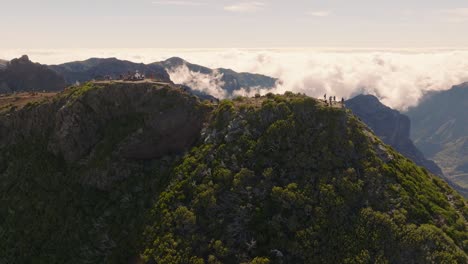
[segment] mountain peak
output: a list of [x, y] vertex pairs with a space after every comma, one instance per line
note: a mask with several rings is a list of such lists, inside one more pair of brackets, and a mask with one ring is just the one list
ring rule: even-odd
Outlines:
[[11, 59], [11, 64], [27, 64], [32, 63], [29, 58], [28, 55], [22, 55], [21, 57], [13, 59], [12, 61]]
[[28, 55], [23, 55], [18, 59], [21, 61], [30, 61]]
[[172, 57], [167, 59], [163, 62], [168, 62], [176, 64], [182, 64], [188, 62], [183, 59], [179, 57]]
[[351, 99], [350, 99], [346, 102], [352, 104], [356, 103], [370, 109], [378, 109], [385, 108], [392, 109], [382, 103], [379, 98], [374, 95], [368, 94], [360, 94]]

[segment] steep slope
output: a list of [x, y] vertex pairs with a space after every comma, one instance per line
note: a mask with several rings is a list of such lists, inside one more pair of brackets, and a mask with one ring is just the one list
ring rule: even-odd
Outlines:
[[[409, 118], [405, 115], [382, 104], [375, 96], [369, 95], [360, 95], [345, 102], [346, 106], [365, 123], [370, 127], [379, 138], [405, 156], [410, 159], [418, 165], [424, 167], [432, 173], [441, 177], [449, 183], [454, 188], [464, 196], [468, 198], [468, 189], [461, 186], [445, 175], [440, 168], [434, 161], [426, 159], [423, 154], [414, 144], [410, 138], [410, 128], [411, 124]], [[455, 148], [461, 145], [456, 145]]]
[[439, 176], [443, 176], [441, 169], [432, 161], [426, 159], [422, 153], [416, 148], [410, 138], [410, 128], [411, 124], [409, 118], [401, 113], [386, 106], [381, 103], [378, 98], [372, 95], [359, 95], [346, 101], [346, 106], [365, 123], [373, 130], [375, 134], [387, 144], [393, 147], [399, 152], [413, 161], [417, 164], [426, 168], [431, 172]]
[[330, 108], [313, 99], [288, 93], [285, 97], [271, 95], [267, 98], [241, 99], [237, 102], [223, 101], [214, 114], [209, 128], [204, 131], [204, 143], [191, 151], [174, 171], [174, 180], [161, 195], [152, 211], [152, 223], [147, 227], [144, 259], [153, 263], [438, 263], [446, 262], [466, 263], [467, 209], [464, 200], [445, 183], [386, 146], [353, 116], [340, 109]]
[[129, 72], [133, 72], [138, 71], [147, 75], [148, 76], [153, 75], [156, 79], [167, 82], [171, 82], [168, 74], [161, 66], [153, 64], [134, 63], [129, 61], [119, 60], [115, 58], [107, 58], [103, 59], [99, 58], [93, 58], [86, 60], [67, 63], [59, 65], [52, 65], [48, 67], [62, 75], [69, 84], [75, 83], [76, 81], [83, 82], [89, 81], [93, 79], [100, 79], [107, 75], [116, 78], [122, 74], [126, 74]]
[[179, 155], [189, 148], [197, 139], [209, 108], [190, 95], [177, 88], [146, 84], [88, 84], [81, 87], [68, 90], [51, 99], [29, 105], [21, 110], [0, 114], [0, 243], [1, 262], [10, 263], [125, 263], [138, 253], [137, 245], [144, 227], [144, 216], [153, 200], [168, 183], [168, 175]]
[[53, 98], [0, 114], [0, 255], [5, 263], [145, 263], [262, 263], [342, 263], [351, 262], [428, 263], [466, 263], [468, 210], [463, 199], [440, 179], [432, 176], [384, 144], [363, 124], [343, 109], [325, 107], [320, 101], [287, 92], [284, 96], [269, 95], [256, 98], [239, 98], [216, 105], [206, 104], [175, 86], [146, 83], [90, 83], [66, 91]]
[[468, 191], [468, 89], [468, 82], [454, 87], [447, 91], [431, 94], [416, 107], [411, 109], [406, 113], [411, 119], [413, 126], [411, 135], [417, 147], [429, 158], [434, 160], [443, 170], [448, 177]]
[[[174, 57], [164, 61], [155, 63], [155, 64], [163, 66], [168, 72], [174, 72], [175, 69], [186, 66], [189, 71], [206, 75], [220, 74], [220, 86], [227, 91], [229, 97], [235, 92], [243, 88], [249, 91], [253, 88], [270, 89], [276, 86], [278, 80], [264, 75], [248, 73], [238, 73], [232, 70], [220, 68], [218, 69], [212, 69], [202, 66], [190, 63], [178, 57]], [[196, 89], [200, 87], [191, 87]], [[187, 85], [189, 83], [181, 83]]]
[[28, 91], [59, 91], [64, 89], [66, 85], [64, 79], [59, 75], [53, 71], [49, 70], [46, 66], [31, 62], [28, 57], [25, 55], [20, 58], [14, 59], [8, 63], [4, 69], [0, 69], [0, 93], [8, 93]]

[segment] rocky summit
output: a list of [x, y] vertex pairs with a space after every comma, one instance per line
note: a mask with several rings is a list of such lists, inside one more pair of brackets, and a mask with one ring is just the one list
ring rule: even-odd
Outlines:
[[239, 97], [234, 100], [204, 101], [169, 83], [94, 82], [70, 88], [54, 96], [0, 113], [0, 256], [7, 263], [346, 263], [467, 263], [467, 226], [468, 208], [464, 199], [445, 182], [429, 173], [387, 145], [347, 109], [327, 106], [322, 102], [300, 94], [268, 95], [253, 98]]

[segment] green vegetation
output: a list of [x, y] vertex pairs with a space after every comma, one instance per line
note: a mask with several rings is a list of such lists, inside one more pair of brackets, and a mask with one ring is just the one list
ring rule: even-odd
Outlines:
[[[0, 263], [125, 263], [138, 256], [145, 222], [145, 216], [160, 192], [167, 186], [171, 172], [179, 157], [173, 154], [150, 160], [128, 160], [119, 156], [118, 148], [122, 141], [140, 130], [151, 113], [178, 107], [184, 107], [193, 102], [188, 100], [177, 91], [164, 88], [159, 90], [154, 89], [150, 95], [157, 103], [143, 113], [131, 110], [115, 117], [86, 123], [99, 127], [95, 135], [88, 133], [86, 139], [99, 135], [99, 139], [88, 156], [75, 162], [66, 162], [63, 157], [50, 153], [50, 131], [35, 130], [34, 134], [22, 137], [1, 148], [0, 161]], [[77, 111], [71, 97], [61, 94], [51, 103], [60, 107], [68, 107], [68, 111]], [[91, 83], [64, 93], [83, 96], [95, 88]], [[35, 112], [30, 109], [24, 109], [19, 116], [24, 119], [28, 118], [28, 113]], [[95, 93], [93, 100], [102, 100], [105, 93]], [[37, 124], [46, 127], [42, 122], [38, 120]], [[15, 112], [10, 118], [18, 118]], [[87, 113], [76, 112], [79, 116]], [[197, 108], [194, 112], [203, 111]]]
[[5, 263], [115, 263], [124, 262], [137, 255], [139, 243], [144, 224], [145, 215], [155, 196], [166, 186], [174, 158], [153, 161], [149, 163], [134, 163], [132, 177], [116, 183], [108, 190], [100, 190], [80, 183], [81, 171], [74, 165], [66, 164], [63, 160], [48, 153], [43, 141], [22, 143], [5, 151], [0, 163], [1, 178], [0, 191], [0, 255]]
[[[302, 95], [288, 93], [282, 96], [271, 94], [261, 97], [222, 101], [212, 113], [202, 138], [182, 157], [170, 153], [158, 159], [130, 160], [119, 156], [118, 145], [141, 127], [148, 116], [137, 111], [108, 120], [98, 132], [102, 137], [85, 158], [75, 162], [66, 162], [64, 158], [50, 153], [48, 138], [28, 137], [2, 148], [0, 155], [0, 257], [5, 263], [126, 263], [137, 258], [158, 263], [238, 263], [263, 264], [286, 263], [466, 263], [468, 247], [467, 217], [468, 211], [465, 201], [445, 183], [386, 146], [352, 115], [342, 109], [326, 107], [320, 102]], [[187, 97], [180, 97], [178, 92], [165, 88], [156, 92], [158, 96], [175, 100], [176, 104], [158, 101], [157, 111], [178, 108]], [[98, 180], [96, 175], [117, 178], [103, 188], [91, 183]], [[71, 94], [84, 94], [92, 88], [86, 85]], [[195, 109], [213, 106], [198, 104]]]
[[[465, 263], [467, 246], [466, 213], [465, 201], [444, 183], [387, 147], [385, 153], [377, 154], [376, 146], [383, 143], [364, 132], [364, 126], [342, 110], [322, 107], [314, 99], [290, 94], [286, 96], [268, 95], [261, 108], [252, 107], [246, 100], [236, 100], [236, 104], [223, 101], [213, 117], [213, 126], [216, 136], [191, 151], [174, 171], [174, 180], [160, 196], [151, 213], [151, 223], [145, 231], [146, 249], [142, 252], [146, 260], [154, 259], [158, 263], [424, 263]], [[392, 157], [386, 164], [379, 155]]]
[[72, 87], [62, 93], [62, 97], [63, 96], [67, 97], [73, 101], [81, 97], [91, 90], [102, 88], [102, 86], [100, 86], [91, 82], [89, 82], [77, 87]]

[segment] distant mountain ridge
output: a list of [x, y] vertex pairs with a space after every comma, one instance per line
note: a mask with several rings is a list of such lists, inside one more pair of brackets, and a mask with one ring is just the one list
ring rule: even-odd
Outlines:
[[372, 95], [359, 95], [345, 102], [346, 106], [365, 123], [387, 144], [391, 146], [418, 165], [423, 167], [432, 173], [446, 180], [456, 189], [466, 197], [468, 194], [468, 190], [460, 186], [445, 175], [440, 167], [434, 161], [427, 159], [423, 153], [418, 149], [410, 138], [411, 124], [410, 118], [396, 110], [390, 108], [381, 103], [378, 98]]
[[[128, 72], [140, 71], [148, 76], [153, 74], [155, 78], [165, 81], [172, 82], [169, 73], [181, 67], [186, 66], [191, 72], [209, 75], [217, 73], [221, 76], [222, 87], [228, 95], [232, 95], [234, 91], [244, 89], [248, 92], [253, 88], [266, 89], [270, 89], [276, 86], [278, 79], [263, 75], [243, 72], [239, 73], [232, 70], [223, 68], [213, 69], [188, 62], [181, 58], [177, 57], [173, 57], [164, 61], [151, 63], [150, 64], [136, 63], [115, 58], [93, 58], [83, 61], [78, 61], [66, 63], [58, 65], [50, 65], [49, 68], [64, 76], [67, 83], [72, 84], [77, 81], [82, 82], [98, 78], [102, 78], [107, 75], [116, 78], [121, 74], [125, 74]], [[197, 91], [200, 87], [189, 87]], [[183, 85], [189, 85], [186, 83], [179, 83]]]
[[[178, 57], [173, 57], [163, 61], [146, 64], [142, 63], [136, 63], [125, 60], [120, 60], [116, 58], [92, 58], [82, 61], [76, 61], [54, 65], [43, 65], [35, 63], [35, 69], [29, 68], [12, 70], [8, 75], [8, 79], [5, 75], [0, 75], [0, 93], [7, 93], [17, 91], [35, 91], [39, 89], [31, 85], [17, 87], [26, 77], [39, 83], [41, 80], [37, 80], [37, 76], [36, 72], [40, 69], [45, 73], [40, 75], [47, 79], [52, 79], [52, 83], [43, 81], [40, 84], [39, 90], [52, 91], [57, 91], [62, 90], [68, 85], [85, 82], [95, 79], [103, 79], [106, 75], [114, 79], [136, 71], [164, 82], [173, 83], [168, 72], [172, 72], [180, 67], [186, 66], [190, 72], [210, 75], [219, 74], [220, 80], [220, 88], [225, 90], [227, 96], [232, 96], [234, 92], [243, 89], [248, 93], [253, 89], [269, 89], [274, 88], [279, 80], [268, 76], [243, 72], [239, 73], [232, 70], [223, 68], [213, 69], [199, 65], [190, 63]], [[195, 84], [182, 82], [178, 84], [184, 85], [194, 94], [203, 98], [213, 98], [213, 96], [208, 94]], [[11, 63], [0, 59], [0, 71], [5, 70]], [[26, 55], [19, 59], [15, 59], [11, 62], [24, 61], [29, 61], [30, 66], [33, 64]], [[9, 83], [15, 83], [11, 89], [12, 84], [5, 84], [6, 77]], [[56, 79], [60, 80], [59, 84], [53, 83]], [[30, 75], [35, 75], [36, 79], [28, 77]]]
[[169, 72], [180, 67], [187, 66], [188, 69], [193, 72], [196, 72], [208, 75], [212, 74], [216, 72], [223, 75], [221, 79], [224, 83], [223, 88], [230, 96], [235, 91], [243, 88], [248, 91], [252, 88], [270, 89], [274, 88], [279, 80], [271, 77], [259, 74], [255, 74], [244, 72], [239, 73], [229, 69], [222, 68], [212, 69], [199, 65], [190, 63], [178, 57], [173, 57], [163, 61], [154, 63], [163, 67]]
[[120, 60], [116, 58], [91, 58], [84, 61], [78, 61], [57, 65], [50, 65], [49, 68], [62, 75], [69, 84], [75, 83], [76, 81], [81, 82], [89, 81], [89, 80], [102, 78], [105, 76], [110, 76], [115, 79], [122, 74], [132, 73], [138, 71], [148, 76], [153, 75], [154, 78], [162, 81], [171, 82], [170, 77], [162, 66], [151, 64], [135, 63], [130, 61]]
[[416, 107], [409, 109], [406, 114], [410, 117], [413, 125], [411, 136], [418, 147], [427, 157], [432, 159], [442, 167], [447, 176], [467, 190], [468, 190], [468, 83], [457, 85], [449, 90], [430, 94]]
[[441, 176], [443, 175], [442, 170], [432, 161], [428, 160], [424, 157], [423, 153], [419, 151], [410, 139], [410, 119], [396, 110], [390, 108], [382, 104], [377, 97], [370, 95], [359, 95], [347, 101], [346, 102], [346, 106], [352, 110], [354, 114], [361, 118], [385, 143], [390, 145], [417, 164], [426, 168], [434, 174]]
[[63, 90], [66, 86], [65, 80], [62, 76], [51, 70], [47, 67], [38, 63], [34, 63], [29, 60], [28, 56], [25, 55], [17, 59], [14, 59], [10, 62], [5, 64], [5, 68], [0, 68], [0, 93], [8, 93], [28, 91], [58, 91]]

